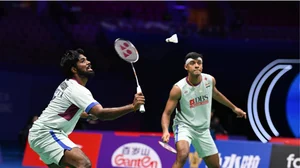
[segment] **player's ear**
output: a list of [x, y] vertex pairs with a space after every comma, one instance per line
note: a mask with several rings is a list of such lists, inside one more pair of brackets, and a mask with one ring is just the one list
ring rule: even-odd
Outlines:
[[184, 66], [185, 71], [186, 70], [188, 70], [187, 67], [186, 63]]
[[72, 73], [76, 74], [77, 73], [77, 69], [75, 67], [71, 67], [71, 69]]

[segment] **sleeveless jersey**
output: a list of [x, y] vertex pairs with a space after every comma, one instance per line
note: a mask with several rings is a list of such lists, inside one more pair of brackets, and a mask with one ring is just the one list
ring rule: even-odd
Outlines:
[[210, 125], [211, 113], [212, 98], [213, 86], [212, 76], [208, 74], [202, 73], [202, 81], [196, 86], [191, 86], [188, 82], [186, 77], [177, 82], [175, 85], [179, 87], [181, 91], [181, 97], [177, 104], [176, 113], [175, 117], [173, 121], [174, 125], [185, 124], [194, 128], [197, 130], [202, 130], [209, 129]]

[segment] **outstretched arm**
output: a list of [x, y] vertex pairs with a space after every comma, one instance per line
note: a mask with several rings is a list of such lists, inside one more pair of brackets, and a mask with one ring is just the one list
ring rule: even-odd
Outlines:
[[246, 113], [244, 111], [237, 107], [229, 100], [219, 91], [218, 90], [216, 87], [216, 81], [214, 77], [213, 79], [213, 98], [220, 103], [226, 106], [232, 110], [232, 111], [236, 113], [239, 118], [246, 118]]
[[126, 114], [137, 110], [145, 101], [145, 99], [142, 93], [136, 93], [135, 96], [133, 103], [125, 106], [120, 107], [108, 108], [104, 108], [99, 104], [94, 106], [89, 112], [90, 114], [94, 115], [101, 120], [113, 120], [118, 118]]
[[162, 115], [161, 122], [162, 129], [164, 134], [162, 138], [164, 140], [162, 141], [168, 142], [169, 140], [169, 132], [168, 130], [170, 122], [170, 117], [174, 110], [177, 105], [178, 102], [181, 96], [181, 91], [179, 87], [174, 85], [170, 92], [168, 100], [165, 107], [164, 111]]

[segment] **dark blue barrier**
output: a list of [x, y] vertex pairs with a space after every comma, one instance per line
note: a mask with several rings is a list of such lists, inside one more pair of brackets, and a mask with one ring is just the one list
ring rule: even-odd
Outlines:
[[[236, 141], [232, 140], [228, 141], [218, 141], [217, 139], [216, 144], [219, 151], [220, 161], [220, 163], [221, 167], [232, 168], [246, 167], [257, 168], [269, 168], [269, 164], [270, 160], [272, 145], [270, 144], [264, 144], [260, 142], [242, 141]], [[189, 159], [186, 164], [184, 168], [188, 168], [193, 167], [190, 163], [199, 163], [197, 167], [201, 168], [205, 168], [205, 164], [203, 160], [196, 155], [195, 150], [192, 145], [191, 147]]]
[[2, 162], [2, 156], [1, 145], [0, 148], [0, 165]]
[[0, 72], [1, 79], [5, 79], [0, 82], [0, 129], [0, 140], [8, 140], [17, 139], [17, 135], [21, 128], [25, 125], [30, 112], [30, 100], [32, 85], [32, 76], [27, 74], [18, 73], [12, 72]]

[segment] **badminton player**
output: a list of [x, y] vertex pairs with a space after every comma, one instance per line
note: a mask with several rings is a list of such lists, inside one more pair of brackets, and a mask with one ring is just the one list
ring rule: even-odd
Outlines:
[[162, 115], [161, 123], [163, 132], [162, 140], [168, 143], [170, 135], [168, 129], [170, 121], [170, 116], [176, 107], [176, 113], [173, 124], [173, 132], [174, 132], [177, 154], [175, 163], [173, 164], [173, 168], [182, 168], [184, 165], [189, 155], [190, 146], [192, 143], [200, 158], [203, 158], [206, 164], [210, 168], [220, 168], [219, 161], [218, 151], [209, 131], [211, 111], [212, 98], [224, 105], [228, 107], [241, 118], [246, 118], [246, 113], [232, 103], [220, 92], [216, 89], [216, 81], [212, 75], [202, 73], [203, 67], [203, 61], [201, 53], [191, 52], [185, 56], [185, 68], [188, 72], [188, 76], [182, 79], [175, 84], [171, 90], [169, 96], [166, 106]]
[[144, 96], [140, 93], [135, 94], [133, 103], [125, 106], [112, 108], [103, 108], [93, 97], [90, 91], [85, 86], [91, 76], [95, 76], [91, 66], [91, 62], [87, 60], [82, 49], [77, 49], [75, 50], [68, 50], [61, 59], [61, 66], [65, 74], [66, 79], [59, 85], [55, 92], [53, 97], [48, 106], [34, 123], [29, 134], [28, 139], [30, 146], [40, 157], [45, 164], [52, 168], [64, 166], [67, 166], [79, 168], [91, 168], [91, 163], [89, 159], [78, 146], [67, 137], [73, 130], [80, 117], [90, 114], [102, 120], [113, 120], [137, 109], [145, 102]]

